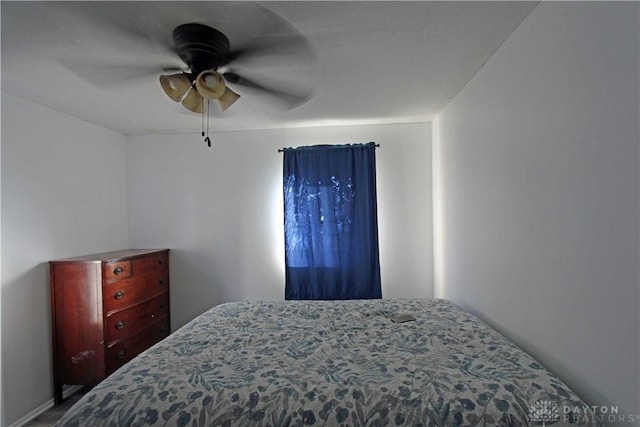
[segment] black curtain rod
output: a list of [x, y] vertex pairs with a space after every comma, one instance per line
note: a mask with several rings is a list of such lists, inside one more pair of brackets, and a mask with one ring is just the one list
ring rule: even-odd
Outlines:
[[[280, 152], [284, 152], [286, 150], [285, 148], [282, 148], [277, 150], [280, 154]], [[380, 147], [380, 144], [375, 144], [376, 149], [377, 148]]]

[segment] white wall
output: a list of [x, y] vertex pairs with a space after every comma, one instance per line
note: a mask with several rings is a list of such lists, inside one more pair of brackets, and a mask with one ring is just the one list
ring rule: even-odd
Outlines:
[[319, 144], [374, 142], [382, 144], [376, 151], [377, 162], [379, 230], [383, 298], [432, 296], [431, 179], [430, 124], [357, 126], [213, 133], [213, 149], [207, 147], [198, 134], [171, 136], [130, 137], [128, 171], [131, 242], [134, 247], [171, 247], [172, 323], [174, 329], [213, 305], [232, 300], [284, 298], [284, 255], [282, 205], [282, 153], [276, 152], [280, 147]]
[[[5, 426], [4, 413], [4, 399], [2, 399], [2, 392], [3, 388], [2, 384], [2, 341], [1, 337], [2, 323], [2, 317], [0, 313], [0, 426]], [[2, 270], [2, 245], [0, 244], [0, 311], [2, 307], [2, 288], [1, 284]], [[2, 237], [2, 221], [1, 196], [0, 199], [0, 243]], [[1, 144], [2, 138], [0, 138], [0, 189], [2, 180], [1, 177]], [[0, 130], [2, 127], [2, 120], [0, 114]]]
[[2, 328], [2, 398], [4, 421], [9, 424], [50, 401], [53, 395], [48, 260], [128, 247], [128, 221], [126, 191], [126, 137], [3, 92], [2, 97], [2, 156], [1, 160], [2, 248], [1, 324]]
[[443, 252], [439, 293], [478, 314], [540, 359], [592, 405], [618, 405], [621, 414], [640, 414], [639, 225], [639, 61], [639, 3], [550, 2], [540, 4], [439, 116], [434, 150], [441, 161], [441, 198], [436, 204], [445, 226], [438, 246]]

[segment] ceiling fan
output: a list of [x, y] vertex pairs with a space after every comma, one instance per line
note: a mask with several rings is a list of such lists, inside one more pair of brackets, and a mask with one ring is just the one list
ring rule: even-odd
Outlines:
[[[230, 88], [227, 83], [249, 87], [283, 98], [297, 98], [298, 104], [309, 96], [305, 94], [297, 94], [293, 91], [285, 91], [271, 87], [264, 86], [230, 71], [220, 72], [221, 68], [226, 68], [232, 61], [254, 50], [260, 50], [255, 45], [253, 49], [243, 49], [236, 51], [232, 51], [229, 39], [220, 31], [207, 25], [196, 23], [188, 23], [177, 26], [173, 31], [173, 43], [175, 51], [181, 60], [187, 65], [188, 69], [178, 73], [168, 75], [164, 74], [159, 76], [160, 85], [169, 98], [176, 102], [180, 102], [188, 110], [197, 113], [207, 114], [207, 123], [210, 110], [209, 105], [209, 100], [216, 100], [223, 112], [239, 99], [240, 95]], [[204, 140], [211, 146], [207, 127], [207, 136]]]
[[[313, 92], [309, 76], [316, 58], [312, 47], [306, 38], [283, 18], [256, 2], [125, 2], [116, 9], [108, 2], [64, 2], [46, 9], [48, 14], [64, 19], [72, 16], [74, 22], [88, 22], [95, 35], [100, 34], [100, 43], [108, 42], [102, 46], [94, 45], [88, 55], [66, 54], [58, 58], [60, 64], [71, 72], [94, 86], [108, 89], [116, 85], [132, 83], [137, 79], [160, 76], [161, 87], [169, 97], [192, 112], [200, 113], [209, 100], [215, 100], [224, 112], [240, 97], [236, 90], [244, 95], [276, 101], [275, 109], [292, 109], [310, 99]], [[102, 52], [105, 47], [116, 54], [101, 59], [92, 52]], [[214, 16], [214, 25], [208, 22]], [[250, 88], [243, 92], [239, 87]]]
[[202, 113], [203, 129], [210, 110], [212, 116], [231, 107], [242, 95], [247, 113], [261, 115], [294, 109], [312, 97], [316, 57], [312, 44], [284, 18], [258, 2], [153, 1], [149, 2], [121, 2], [116, 9], [111, 2], [38, 2], [48, 20], [63, 28], [82, 23], [90, 37], [75, 39], [75, 33], [69, 32], [69, 37], [79, 48], [56, 52], [56, 61], [69, 72], [101, 90], [114, 90], [125, 85], [136, 88], [128, 96], [141, 96], [152, 99], [140, 90], [159, 90], [152, 83], [160, 80], [161, 89], [187, 113]]
[[239, 99], [240, 95], [230, 88], [228, 84], [250, 87], [287, 100], [290, 104], [299, 104], [309, 98], [309, 92], [302, 93], [293, 88], [279, 88], [263, 85], [230, 71], [221, 72], [222, 68], [227, 68], [232, 61], [260, 50], [269, 50], [262, 46], [258, 45], [248, 48], [232, 51], [229, 39], [220, 31], [207, 25], [196, 23], [187, 23], [178, 26], [173, 31], [173, 43], [175, 51], [181, 60], [187, 65], [188, 69], [179, 73], [168, 75], [159, 75], [160, 84], [165, 93], [173, 100], [181, 103], [187, 109], [196, 113], [202, 113], [209, 100], [216, 100], [223, 112]]

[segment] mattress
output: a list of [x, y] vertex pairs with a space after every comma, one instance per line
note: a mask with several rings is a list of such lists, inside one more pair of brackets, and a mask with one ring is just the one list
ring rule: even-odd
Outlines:
[[[322, 425], [331, 426], [500, 425], [511, 426], [553, 424], [597, 425], [584, 404], [563, 382], [534, 359], [488, 325], [451, 302], [437, 299], [407, 300], [283, 301], [234, 302], [213, 307], [121, 368], [94, 388], [72, 407], [56, 425], [63, 426], [126, 426], [130, 425], [209, 426], [285, 426]], [[403, 314], [411, 315], [415, 320], [394, 323], [392, 317]]]

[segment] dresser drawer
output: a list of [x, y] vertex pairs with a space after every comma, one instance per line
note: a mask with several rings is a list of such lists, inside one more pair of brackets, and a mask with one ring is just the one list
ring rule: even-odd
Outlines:
[[154, 258], [155, 268], [158, 270], [164, 270], [168, 269], [169, 263], [169, 258], [168, 251], [155, 255]]
[[124, 310], [114, 312], [107, 316], [106, 327], [107, 342], [112, 342], [125, 336], [135, 334], [149, 327], [149, 325], [167, 316], [168, 313], [169, 299], [168, 291], [157, 297]]
[[138, 354], [169, 335], [168, 317], [153, 324], [148, 328], [137, 334], [123, 338], [110, 344], [106, 352], [106, 374], [110, 374], [130, 360]]
[[169, 289], [169, 279], [166, 271], [151, 274], [140, 277], [136, 276], [126, 279], [113, 282], [106, 282], [103, 286], [103, 301], [104, 309], [107, 314], [112, 311], [126, 308], [153, 297]]
[[105, 280], [108, 281], [118, 280], [130, 277], [132, 274], [132, 267], [131, 262], [129, 259], [128, 261], [110, 262], [104, 263], [103, 268], [103, 275]]
[[160, 272], [168, 269], [168, 253], [164, 252], [165, 253], [159, 253], [155, 255], [142, 258], [134, 259], [132, 262], [132, 266], [133, 274], [136, 275], [148, 274], [154, 272]]

